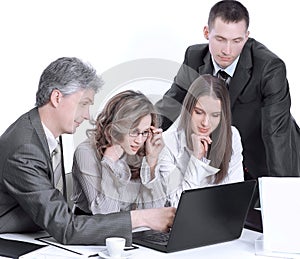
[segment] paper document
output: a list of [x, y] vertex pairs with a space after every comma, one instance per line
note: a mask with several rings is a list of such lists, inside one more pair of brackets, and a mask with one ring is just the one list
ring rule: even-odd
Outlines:
[[96, 255], [98, 252], [103, 250], [104, 248], [105, 250], [105, 246], [96, 246], [88, 245], [90, 246], [84, 245], [64, 245], [57, 242], [53, 237], [49, 236], [47, 236], [43, 237], [37, 238], [37, 240], [46, 244], [49, 245], [55, 246], [55, 247], [63, 249], [67, 251], [78, 255], [82, 255], [87, 256], [87, 257]]
[[263, 228], [264, 250], [289, 253], [300, 253], [300, 240], [299, 236], [300, 232], [300, 177], [263, 177], [259, 179], [259, 187], [262, 217]]
[[[86, 257], [93, 257], [98, 255], [98, 252], [102, 252], [107, 250], [105, 246], [85, 245], [64, 245], [57, 242], [53, 237], [49, 236], [43, 236], [45, 237], [41, 237], [37, 238], [37, 240], [48, 245], [50, 245], [63, 249], [76, 255], [82, 255]], [[132, 245], [132, 246], [124, 248], [124, 251], [128, 251], [133, 250], [138, 248], [138, 246]]]

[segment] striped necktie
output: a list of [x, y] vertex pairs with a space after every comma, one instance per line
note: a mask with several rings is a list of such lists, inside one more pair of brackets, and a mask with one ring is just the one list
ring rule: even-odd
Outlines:
[[51, 159], [52, 157], [52, 164], [54, 175], [54, 181], [55, 187], [57, 187], [61, 192], [62, 190], [62, 184], [59, 184], [60, 180], [61, 180], [62, 172], [62, 166], [61, 155], [62, 157], [61, 151], [61, 147], [59, 141], [56, 147], [52, 152]]

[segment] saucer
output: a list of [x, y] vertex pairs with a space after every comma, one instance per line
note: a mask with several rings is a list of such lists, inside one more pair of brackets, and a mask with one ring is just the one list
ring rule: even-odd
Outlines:
[[101, 257], [99, 258], [110, 259], [125, 259], [129, 258], [132, 254], [125, 251], [124, 251], [120, 257], [111, 257], [108, 253], [106, 249], [104, 249], [100, 251], [99, 250], [98, 255]]

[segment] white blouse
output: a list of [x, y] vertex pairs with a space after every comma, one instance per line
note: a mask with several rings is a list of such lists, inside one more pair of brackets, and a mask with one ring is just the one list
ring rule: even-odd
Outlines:
[[[182, 190], [198, 188], [215, 185], [213, 183], [214, 175], [220, 170], [209, 165], [210, 160], [203, 158], [200, 160], [196, 158], [188, 148], [187, 146], [185, 134], [183, 130], [174, 129], [174, 130], [164, 132], [163, 135], [165, 146], [160, 155], [159, 164], [160, 173], [165, 182], [165, 187], [168, 199], [168, 205], [177, 207]], [[232, 149], [233, 151], [229, 165], [228, 174], [220, 184], [230, 183], [242, 181], [244, 180], [242, 146], [240, 135], [237, 129], [232, 126]]]

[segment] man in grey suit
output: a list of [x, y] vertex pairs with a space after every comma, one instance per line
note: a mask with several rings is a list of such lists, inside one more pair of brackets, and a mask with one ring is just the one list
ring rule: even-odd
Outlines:
[[[101, 78], [97, 76], [95, 69], [78, 59], [63, 57], [51, 63], [44, 71], [41, 76], [38, 90], [36, 94], [36, 107], [24, 114], [7, 129], [0, 138], [0, 233], [15, 232], [29, 232], [44, 229], [58, 241], [64, 244], [105, 244], [105, 238], [111, 236], [121, 236], [126, 238], [128, 246], [132, 242], [132, 228], [144, 226], [160, 230], [167, 230], [171, 227], [175, 212], [175, 208], [162, 208], [89, 216], [84, 215], [78, 216], [74, 215], [68, 205], [62, 193], [56, 188], [54, 180], [54, 171], [52, 167], [51, 153], [56, 147], [59, 136], [64, 133], [72, 134], [83, 121], [89, 118], [89, 106], [93, 104], [94, 96], [102, 84]], [[63, 186], [65, 187], [64, 176], [62, 172]]]
[[[211, 9], [208, 20], [208, 25], [204, 27], [204, 37], [208, 40], [208, 44], [200, 44], [191, 46], [187, 48], [184, 61], [171, 87], [165, 94], [162, 99], [157, 102], [156, 106], [163, 118], [162, 128], [166, 130], [176, 119], [179, 115], [183, 100], [191, 84], [201, 74], [211, 74], [223, 78], [229, 90], [231, 102], [232, 120], [232, 125], [236, 126], [241, 135], [243, 149], [245, 179], [255, 179], [262, 176], [300, 176], [300, 156], [298, 151], [300, 143], [300, 133], [299, 128], [290, 113], [291, 102], [288, 82], [286, 78], [286, 68], [284, 62], [262, 44], [249, 36], [249, 15], [247, 9], [239, 2], [230, 0], [217, 2]], [[223, 76], [225, 71], [227, 75]]]

